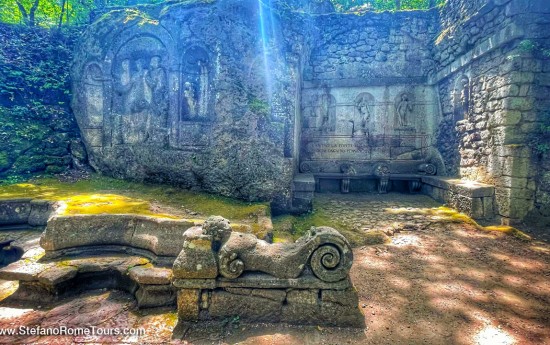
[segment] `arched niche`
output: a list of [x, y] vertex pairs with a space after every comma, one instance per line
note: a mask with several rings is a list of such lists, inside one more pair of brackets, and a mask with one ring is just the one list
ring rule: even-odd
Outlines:
[[396, 96], [394, 103], [395, 113], [395, 117], [394, 121], [396, 128], [405, 128], [416, 127], [416, 121], [415, 102], [414, 95], [409, 92], [402, 92]]
[[140, 144], [163, 145], [167, 144], [168, 134], [167, 124], [169, 109], [169, 72], [168, 53], [164, 44], [159, 38], [149, 34], [140, 34], [130, 38], [120, 46], [113, 58], [111, 67], [113, 95], [112, 100], [112, 119], [111, 124], [114, 144]]
[[375, 99], [373, 95], [367, 92], [363, 92], [358, 94], [355, 98], [354, 103], [354, 127], [353, 136], [362, 135], [366, 135], [370, 132], [371, 122], [374, 118], [375, 114], [374, 103], [375, 103]]
[[179, 111], [179, 121], [207, 121], [212, 119], [211, 113], [212, 105], [212, 80], [213, 74], [210, 56], [206, 49], [198, 45], [192, 45], [183, 52], [181, 60], [181, 87], [182, 93], [180, 97], [181, 101], [181, 105]]

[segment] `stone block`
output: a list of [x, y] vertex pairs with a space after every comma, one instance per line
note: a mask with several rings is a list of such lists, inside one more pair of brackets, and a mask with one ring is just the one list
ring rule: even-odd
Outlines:
[[139, 248], [145, 248], [158, 255], [176, 257], [182, 249], [182, 240], [184, 232], [195, 224], [193, 222], [186, 220], [167, 219], [152, 217], [136, 217], [133, 221], [135, 231], [133, 233], [130, 245]]
[[187, 321], [194, 321], [198, 320], [199, 316], [199, 306], [201, 290], [195, 289], [179, 289], [177, 293], [177, 302], [178, 316], [180, 320]]
[[342, 327], [365, 328], [365, 316], [357, 304], [353, 305], [344, 305], [337, 303], [321, 302], [320, 312], [317, 317], [318, 323], [334, 326]]
[[224, 288], [224, 290], [233, 294], [249, 296], [254, 296], [264, 298], [281, 303], [286, 299], [286, 291], [281, 289], [282, 290], [276, 289], [258, 289], [236, 288]]
[[60, 205], [59, 203], [46, 200], [34, 200], [30, 201], [31, 209], [28, 220], [29, 225], [34, 226], [46, 226], [48, 219], [52, 216], [55, 211]]
[[78, 271], [77, 267], [57, 264], [38, 274], [38, 279], [40, 283], [51, 286], [54, 286], [60, 283], [71, 279], [75, 277]]
[[30, 206], [31, 199], [15, 199], [11, 200], [0, 200], [0, 225], [24, 224], [28, 223], [28, 219], [31, 211], [31, 204]]
[[506, 109], [511, 110], [528, 111], [532, 109], [533, 107], [533, 103], [531, 99], [526, 97], [506, 97], [508, 98], [504, 98], [503, 104], [503, 108]]
[[215, 289], [217, 286], [215, 279], [174, 279], [172, 283], [175, 287], [183, 289]]
[[139, 267], [134, 267], [129, 270], [129, 274], [130, 278], [140, 284], [153, 285], [165, 285], [171, 283], [172, 275], [172, 270], [167, 268], [159, 268], [153, 267], [137, 266]]
[[182, 250], [174, 262], [173, 269], [174, 278], [181, 279], [203, 279], [216, 278], [218, 275], [218, 264], [213, 250], [212, 249], [212, 241], [210, 236], [202, 235], [192, 238], [188, 238], [184, 241]]
[[359, 301], [357, 291], [354, 289], [350, 289], [346, 290], [321, 290], [321, 301], [339, 304], [343, 306], [358, 306]]
[[257, 296], [235, 294], [221, 290], [214, 290], [211, 294], [210, 305], [208, 309], [210, 317], [217, 319], [224, 319], [229, 317], [238, 316], [242, 319], [257, 322], [276, 322], [285, 321], [281, 316], [282, 304], [281, 302]]
[[319, 290], [295, 290], [287, 292], [287, 302], [282, 309], [282, 319], [286, 322], [294, 324], [315, 325], [321, 323], [319, 319], [321, 312], [321, 302], [318, 298], [319, 294]]
[[287, 298], [286, 298], [288, 303], [307, 304], [313, 305], [318, 303], [319, 294], [319, 290], [292, 290], [287, 292]]
[[139, 308], [153, 308], [158, 307], [176, 305], [176, 290], [170, 285], [141, 285], [137, 291], [136, 291], [135, 295]]
[[47, 251], [57, 250], [75, 247], [112, 244], [119, 245], [128, 245], [131, 241], [132, 236], [134, 231], [133, 224], [129, 224], [129, 219], [120, 215], [77, 215], [73, 216], [57, 216], [51, 218], [40, 240], [41, 246]]
[[20, 260], [19, 261], [12, 263], [5, 267], [0, 270], [0, 279], [4, 280], [15, 281], [38, 281], [38, 275], [43, 272], [47, 269], [53, 266], [53, 264], [43, 264], [31, 262], [30, 263]]

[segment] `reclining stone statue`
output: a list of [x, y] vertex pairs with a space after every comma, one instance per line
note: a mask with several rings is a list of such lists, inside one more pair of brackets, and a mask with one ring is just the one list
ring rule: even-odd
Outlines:
[[293, 243], [279, 243], [271, 244], [250, 234], [232, 231], [229, 220], [215, 216], [207, 219], [203, 225], [190, 228], [184, 234], [183, 248], [173, 265], [173, 284], [178, 290], [178, 310], [181, 321], [209, 320], [239, 315], [241, 319], [256, 321], [283, 322], [287, 323], [363, 327], [364, 319], [358, 307], [358, 296], [349, 279], [349, 272], [352, 265], [353, 253], [347, 240], [337, 230], [327, 227], [314, 227], [304, 236]]

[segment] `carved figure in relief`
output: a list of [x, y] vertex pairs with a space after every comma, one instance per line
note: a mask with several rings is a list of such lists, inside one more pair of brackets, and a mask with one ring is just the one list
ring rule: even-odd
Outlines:
[[149, 108], [152, 100], [152, 95], [151, 88], [147, 85], [146, 80], [146, 70], [144, 67], [143, 60], [139, 58], [136, 62], [136, 70], [131, 79], [131, 88], [129, 98], [130, 103], [129, 106], [132, 113], [137, 113], [142, 112]]
[[401, 99], [397, 105], [396, 108], [398, 119], [397, 117], [398, 126], [403, 127], [408, 126], [409, 123], [408, 123], [410, 115], [411, 115], [413, 110], [413, 106], [407, 94], [403, 94], [402, 96], [401, 94]]
[[128, 115], [131, 113], [130, 106], [130, 96], [129, 94], [132, 87], [131, 62], [128, 58], [121, 61], [120, 70], [120, 74], [115, 80], [114, 88], [120, 99], [119, 108], [113, 113], [113, 144], [123, 144], [124, 142], [122, 132], [123, 134], [123, 117]]
[[83, 100], [88, 120], [88, 125], [92, 127], [101, 126], [103, 119], [103, 80], [101, 67], [96, 63], [91, 63], [86, 68], [84, 74], [84, 87], [80, 90]]
[[187, 113], [187, 117], [191, 119], [195, 117], [196, 115], [196, 106], [195, 91], [193, 86], [191, 82], [185, 82], [184, 85], [184, 93], [183, 91], [185, 109], [184, 114], [185, 112]]
[[146, 83], [151, 90], [152, 94], [152, 109], [155, 115], [160, 115], [165, 111], [167, 104], [167, 79], [166, 72], [164, 68], [159, 65], [161, 60], [159, 56], [153, 56], [150, 61], [150, 67], [145, 76]]
[[[355, 105], [358, 111], [360, 118], [361, 123], [360, 128], [355, 129], [357, 132], [361, 131], [363, 135], [368, 135], [368, 125], [370, 118], [372, 114], [372, 106], [367, 95], [363, 94], [357, 99]], [[354, 135], [356, 134], [354, 130]]]
[[154, 134], [157, 132], [164, 132], [165, 118], [168, 109], [167, 94], [167, 77], [165, 69], [160, 66], [161, 58], [158, 56], [153, 56], [150, 61], [149, 69], [145, 74], [145, 81], [151, 93], [151, 108], [147, 115], [146, 136], [146, 140], [160, 141], [162, 139]]

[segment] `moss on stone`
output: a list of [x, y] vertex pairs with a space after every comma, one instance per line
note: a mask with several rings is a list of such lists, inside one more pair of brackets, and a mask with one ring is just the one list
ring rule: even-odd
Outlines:
[[0, 171], [8, 169], [10, 166], [9, 157], [7, 153], [3, 151], [1, 151], [0, 154]]
[[68, 215], [83, 214], [137, 214], [170, 218], [176, 218], [189, 217], [189, 211], [194, 218], [200, 219], [212, 215], [220, 215], [235, 222], [250, 225], [257, 224], [260, 218], [269, 216], [269, 205], [265, 203], [249, 203], [233, 199], [202, 193], [194, 192], [174, 187], [168, 187], [164, 185], [144, 184], [114, 179], [97, 175], [93, 175], [90, 179], [70, 183], [51, 178], [42, 178], [23, 183], [0, 186], [0, 199], [31, 198], [55, 201], [62, 201], [68, 205], [64, 212]]

